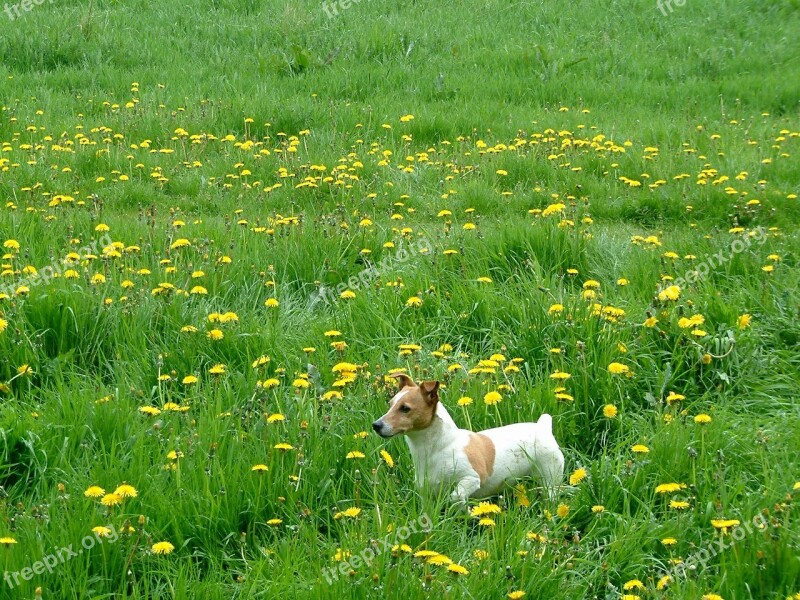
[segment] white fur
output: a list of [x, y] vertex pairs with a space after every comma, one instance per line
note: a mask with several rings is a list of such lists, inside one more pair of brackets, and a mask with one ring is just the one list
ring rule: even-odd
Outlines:
[[[415, 467], [415, 478], [417, 486], [421, 488], [427, 485], [437, 491], [455, 487], [451, 494], [452, 501], [464, 504], [468, 498], [484, 498], [498, 493], [506, 486], [522, 478], [534, 476], [539, 478], [552, 497], [563, 476], [564, 462], [563, 455], [552, 433], [552, 418], [544, 413], [537, 423], [519, 423], [479, 432], [491, 439], [495, 447], [495, 461], [491, 476], [481, 485], [479, 475], [473, 468], [465, 452], [471, 432], [457, 426], [444, 406], [439, 401], [432, 424], [422, 431], [413, 431], [406, 434], [406, 439], [410, 449]], [[393, 401], [398, 400], [404, 392], [400, 391]]]

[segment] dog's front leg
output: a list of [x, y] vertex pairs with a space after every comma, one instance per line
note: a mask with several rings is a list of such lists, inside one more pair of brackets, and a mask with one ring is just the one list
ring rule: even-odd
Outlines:
[[481, 484], [480, 480], [478, 476], [468, 476], [461, 479], [458, 483], [455, 490], [451, 494], [451, 501], [463, 508], [467, 508], [467, 502], [470, 496], [480, 488]]

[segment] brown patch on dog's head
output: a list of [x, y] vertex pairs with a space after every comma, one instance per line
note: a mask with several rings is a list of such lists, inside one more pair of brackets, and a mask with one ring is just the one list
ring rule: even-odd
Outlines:
[[383, 437], [391, 437], [425, 429], [431, 425], [436, 413], [436, 407], [438, 400], [439, 381], [424, 381], [417, 385], [405, 374], [399, 373], [391, 376], [398, 378], [399, 390], [390, 401], [390, 407], [387, 413], [373, 424], [373, 429]]
[[471, 465], [478, 475], [482, 484], [492, 475], [494, 468], [496, 450], [494, 444], [490, 438], [480, 433], [474, 433], [469, 437], [469, 441], [464, 450], [467, 457]]

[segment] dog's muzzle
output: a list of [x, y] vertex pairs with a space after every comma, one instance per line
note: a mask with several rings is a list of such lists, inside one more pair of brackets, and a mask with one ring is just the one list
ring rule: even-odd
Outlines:
[[384, 432], [384, 423], [380, 420], [373, 422], [372, 427], [375, 432], [382, 437], [387, 438], [392, 436]]

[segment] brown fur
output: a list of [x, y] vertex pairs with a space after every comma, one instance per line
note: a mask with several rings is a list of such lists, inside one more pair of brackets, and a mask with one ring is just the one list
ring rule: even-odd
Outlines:
[[[383, 422], [390, 426], [396, 434], [422, 430], [428, 427], [435, 417], [439, 383], [432, 381], [425, 381], [418, 385], [405, 374], [396, 374], [391, 376], [398, 378], [400, 392], [405, 390], [405, 394], [393, 405], [382, 419]], [[404, 406], [412, 409], [407, 412], [400, 411]]]
[[464, 450], [467, 457], [472, 467], [478, 474], [482, 485], [492, 474], [495, 461], [495, 446], [491, 439], [486, 436], [479, 433], [473, 433], [470, 437], [467, 445]]

